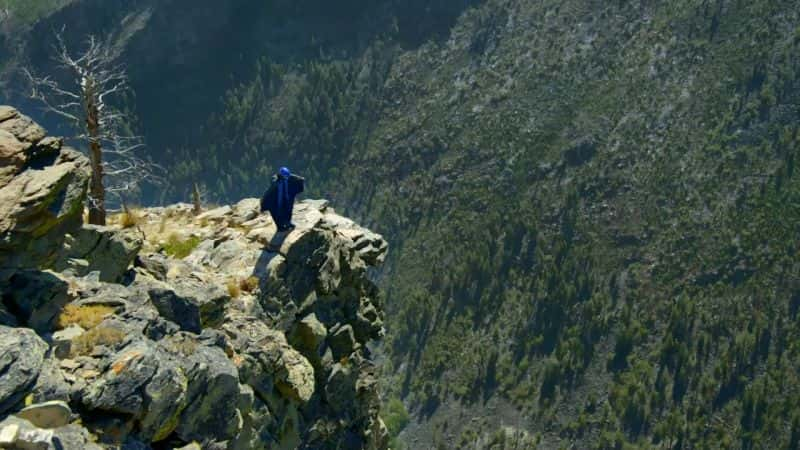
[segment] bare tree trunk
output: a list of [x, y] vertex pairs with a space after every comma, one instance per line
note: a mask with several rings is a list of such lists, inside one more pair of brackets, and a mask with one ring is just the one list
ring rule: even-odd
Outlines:
[[194, 215], [199, 215], [202, 213], [201, 198], [200, 191], [198, 186], [197, 183], [194, 183], [193, 197], [194, 209]]
[[37, 77], [27, 69], [23, 70], [31, 85], [31, 97], [42, 102], [46, 110], [68, 120], [77, 133], [76, 138], [85, 143], [91, 164], [92, 174], [88, 198], [89, 224], [106, 225], [106, 200], [122, 199], [138, 189], [140, 182], [147, 180], [152, 182], [158, 180], [159, 167], [150, 161], [139, 158], [135, 152], [144, 145], [140, 136], [132, 135], [126, 123], [126, 114], [116, 108], [109, 98], [120, 97], [117, 101], [124, 101], [124, 95], [129, 89], [124, 68], [116, 62], [118, 54], [112, 40], [99, 40], [89, 35], [85, 52], [75, 57], [70, 54], [60, 33], [56, 33], [59, 67], [67, 71], [75, 83], [65, 87], [49, 77]]
[[84, 81], [86, 83], [85, 92], [86, 121], [87, 133], [89, 137], [89, 150], [91, 163], [92, 175], [90, 185], [89, 223], [95, 225], [106, 225], [105, 197], [105, 191], [103, 183], [103, 178], [104, 174], [103, 170], [102, 151], [100, 140], [100, 125], [99, 118], [100, 114], [97, 99], [95, 93], [94, 81], [90, 78]]

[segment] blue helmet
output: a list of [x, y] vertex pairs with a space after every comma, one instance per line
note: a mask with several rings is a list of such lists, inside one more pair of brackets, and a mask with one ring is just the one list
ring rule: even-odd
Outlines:
[[282, 167], [279, 169], [279, 173], [282, 177], [286, 177], [288, 178], [291, 174], [290, 170], [286, 167]]

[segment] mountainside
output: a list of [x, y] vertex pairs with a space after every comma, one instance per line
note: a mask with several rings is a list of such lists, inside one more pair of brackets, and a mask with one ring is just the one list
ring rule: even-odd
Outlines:
[[112, 227], [80, 226], [89, 175], [87, 160], [55, 139], [46, 137], [41, 127], [11, 108], [0, 106], [0, 153], [4, 168], [0, 182], [0, 355], [0, 448], [79, 450], [101, 448], [271, 449], [276, 448], [388, 448], [388, 431], [381, 420], [377, 373], [368, 345], [384, 335], [380, 291], [366, 278], [367, 267], [381, 263], [388, 247], [381, 237], [336, 214], [325, 201], [306, 201], [296, 205], [296, 230], [278, 233], [269, 218], [259, 214], [257, 198], [194, 215], [189, 204], [126, 212]]
[[[797, 448], [800, 437], [798, 401], [800, 274], [798, 262], [800, 187], [795, 167], [800, 137], [800, 14], [793, 1], [686, 0], [671, 2], [613, 2], [502, 0], [475, 2], [347, 2], [333, 12], [320, 2], [262, 2], [261, 10], [241, 0], [229, 7], [249, 17], [239, 22], [210, 2], [196, 2], [198, 14], [212, 10], [216, 31], [205, 33], [209, 21], [183, 19], [176, 2], [132, 3], [152, 7], [148, 24], [135, 33], [126, 56], [134, 73], [151, 70], [157, 79], [137, 85], [137, 111], [145, 129], [177, 112], [191, 126], [160, 130], [149, 143], [172, 175], [163, 200], [185, 199], [194, 181], [220, 201], [259, 194], [273, 168], [285, 163], [308, 178], [312, 193], [346, 206], [346, 213], [385, 235], [394, 249], [376, 278], [387, 294], [383, 381], [393, 416], [388, 429], [410, 448], [562, 448]], [[177, 59], [174, 65], [160, 58], [140, 65], [148, 51]], [[75, 2], [73, 11], [97, 11], [99, 2]], [[213, 49], [233, 59], [208, 68]], [[181, 105], [161, 110], [165, 97]], [[121, 18], [133, 10], [108, 7]], [[405, 409], [413, 419], [401, 433]], [[39, 29], [58, 23], [52, 15]]]

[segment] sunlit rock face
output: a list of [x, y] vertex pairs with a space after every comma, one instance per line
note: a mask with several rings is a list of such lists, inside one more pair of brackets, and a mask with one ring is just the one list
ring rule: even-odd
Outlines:
[[250, 199], [195, 215], [187, 204], [131, 211], [125, 219], [113, 216], [106, 227], [80, 225], [88, 175], [84, 158], [44, 135], [44, 130], [11, 108], [0, 109], [2, 148], [2, 219], [4, 272], [0, 318], [2, 385], [0, 396], [0, 445], [42, 448], [103, 448], [122, 445], [140, 448], [165, 445], [178, 448], [198, 442], [203, 448], [387, 448], [387, 430], [380, 419], [376, 371], [366, 344], [384, 336], [381, 295], [367, 276], [367, 267], [382, 263], [388, 247], [384, 238], [337, 214], [325, 201], [301, 201], [295, 209], [296, 230], [278, 233], [272, 221], [258, 211], [259, 201]]

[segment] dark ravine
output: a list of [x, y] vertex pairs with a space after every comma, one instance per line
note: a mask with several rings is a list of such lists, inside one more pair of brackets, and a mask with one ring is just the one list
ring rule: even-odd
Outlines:
[[[84, 158], [48, 139], [37, 125], [10, 107], [0, 107], [0, 157], [11, 162], [0, 181], [2, 275], [0, 282], [0, 447], [47, 449], [148, 448], [256, 449], [261, 448], [349, 448], [386, 449], [389, 437], [381, 419], [377, 372], [366, 345], [384, 336], [381, 294], [366, 275], [367, 267], [381, 263], [388, 248], [383, 238], [336, 214], [326, 201], [305, 201], [296, 206], [296, 231], [277, 234], [271, 220], [259, 214], [256, 198], [194, 216], [188, 204], [138, 211], [134, 228], [82, 226], [80, 222], [88, 175]], [[176, 242], [185, 243], [183, 258], [174, 257]], [[40, 164], [40, 152], [51, 152], [50, 164]], [[25, 184], [22, 197], [17, 186]]]

